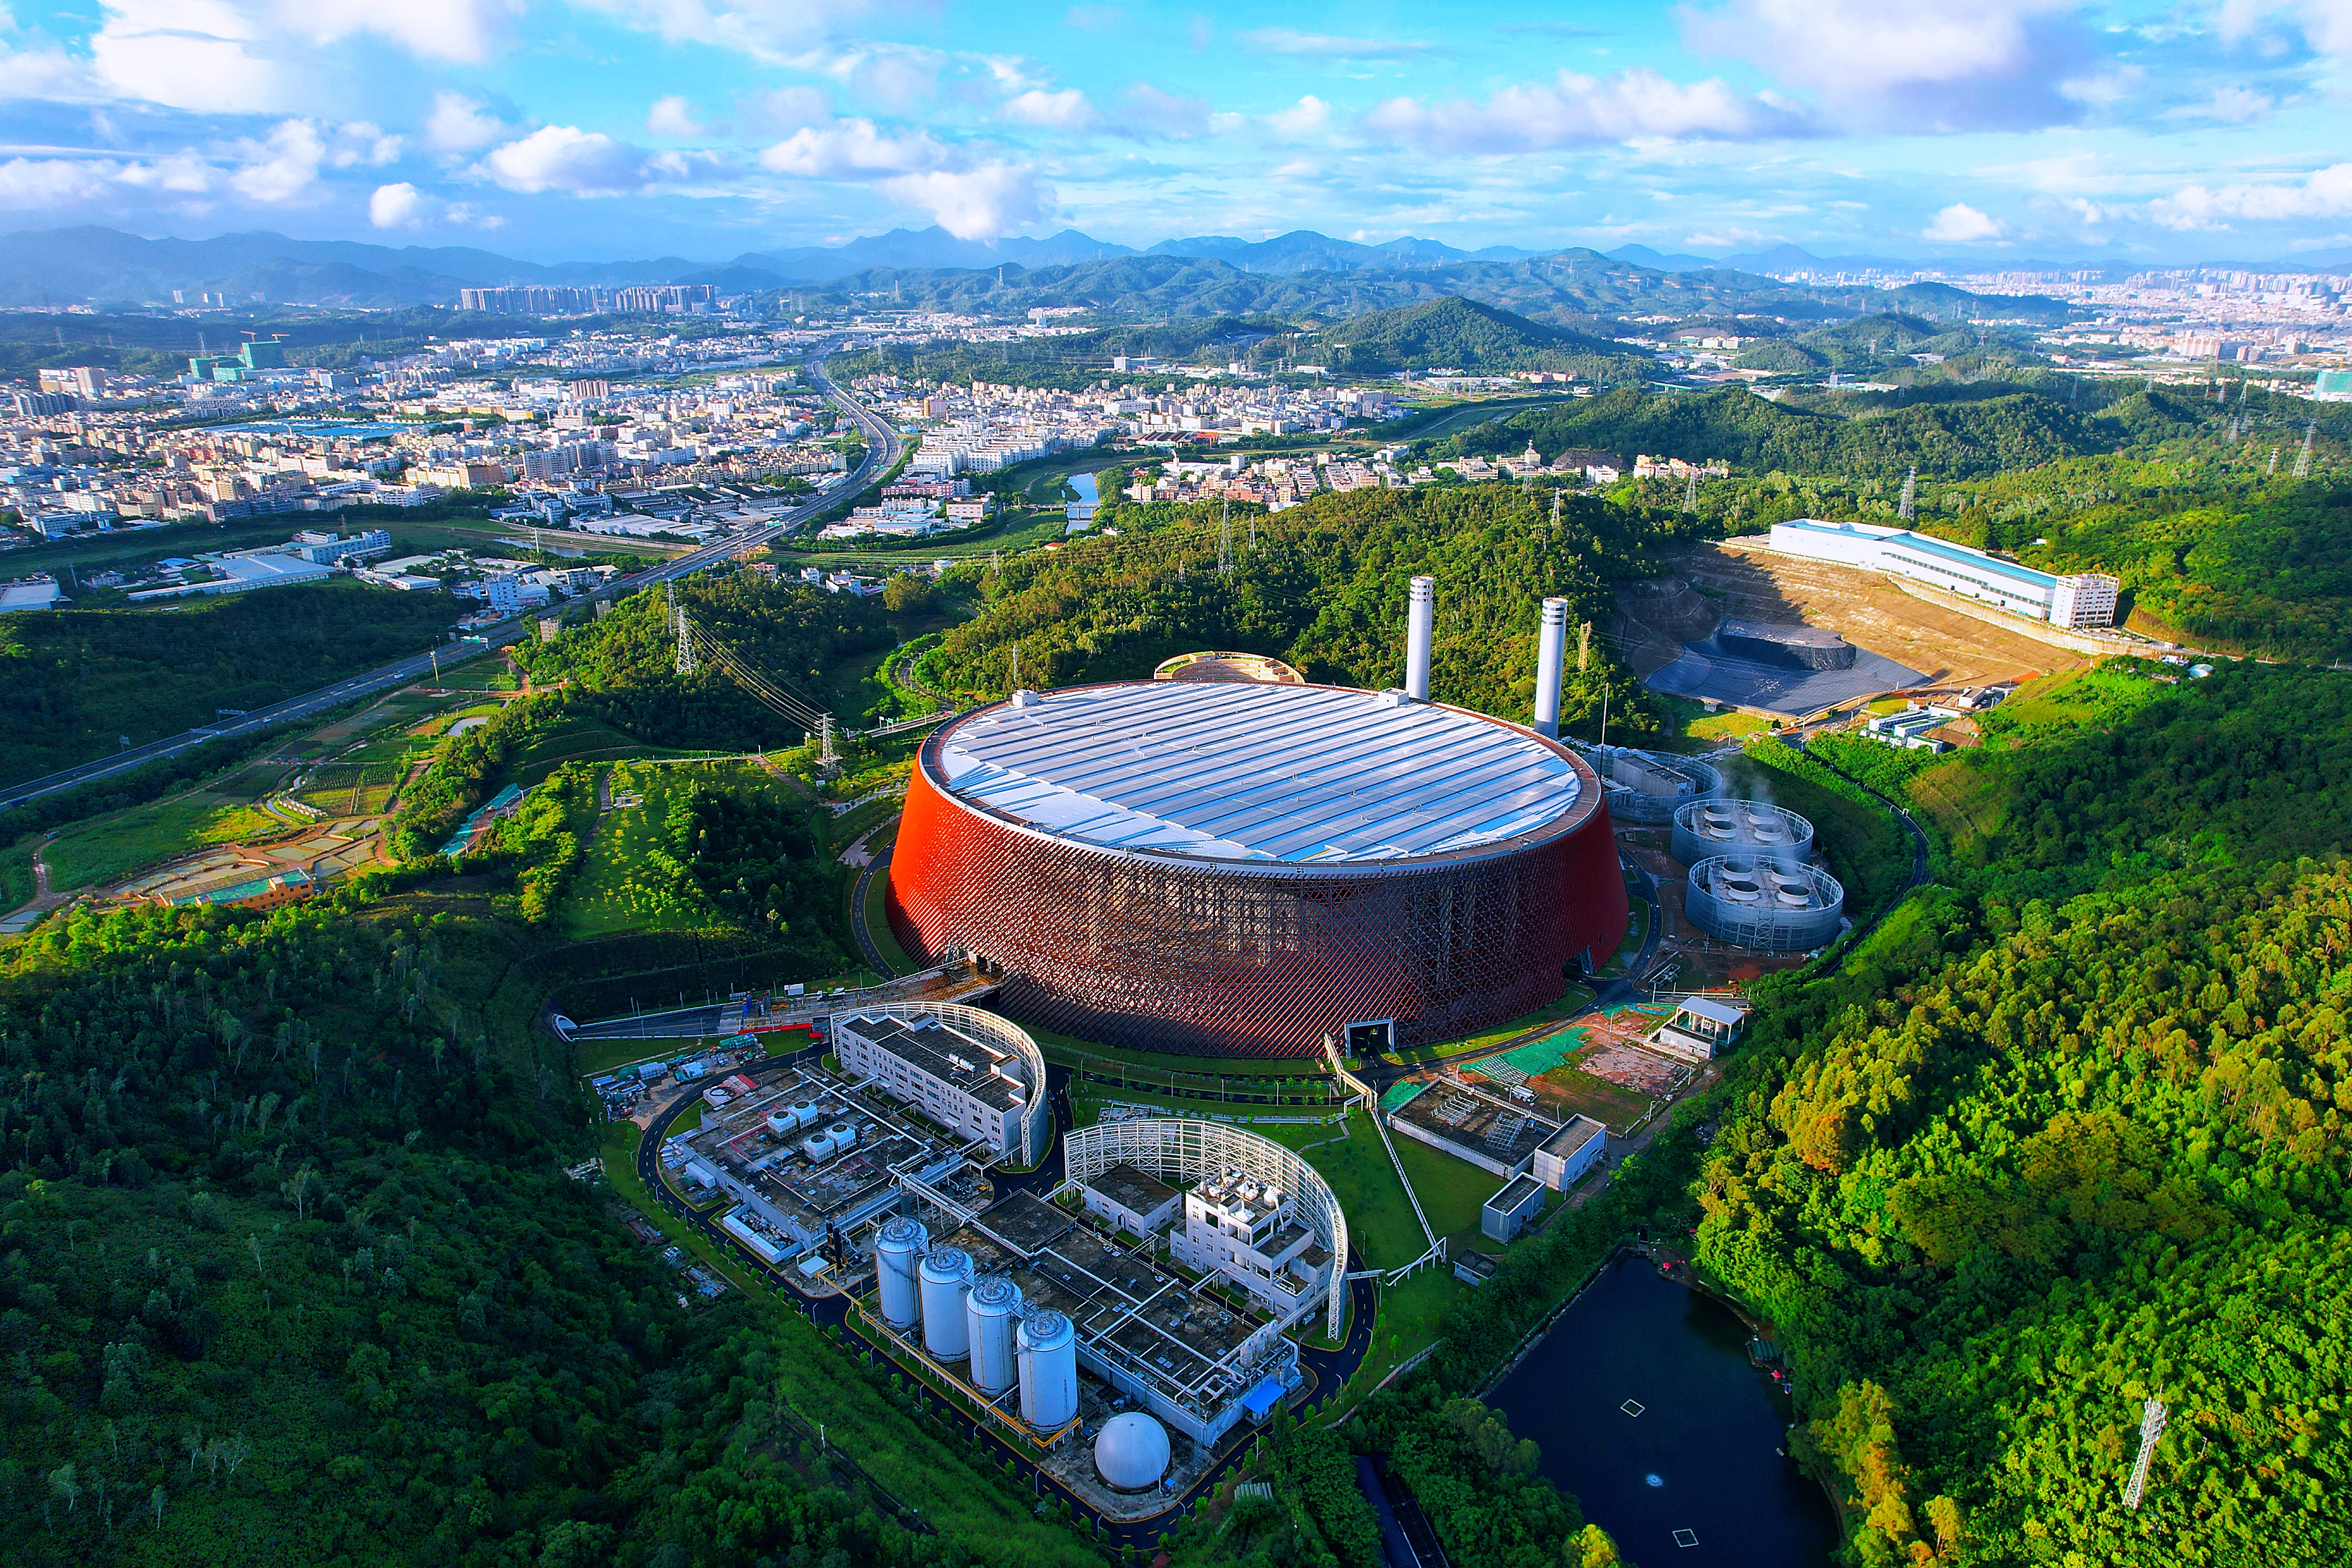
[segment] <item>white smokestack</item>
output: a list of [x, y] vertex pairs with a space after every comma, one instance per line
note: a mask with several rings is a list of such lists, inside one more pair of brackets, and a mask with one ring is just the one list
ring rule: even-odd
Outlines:
[[1428, 575], [1411, 578], [1405, 686], [1407, 695], [1412, 700], [1429, 700], [1433, 616], [1434, 580]]
[[1563, 597], [1548, 597], [1542, 600], [1533, 727], [1538, 734], [1557, 740], [1559, 731], [1559, 720], [1563, 676], [1565, 633], [1570, 603]]

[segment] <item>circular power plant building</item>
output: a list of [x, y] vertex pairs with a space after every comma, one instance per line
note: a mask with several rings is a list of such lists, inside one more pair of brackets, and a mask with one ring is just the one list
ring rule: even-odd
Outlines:
[[1095, 1441], [1093, 1458], [1097, 1473], [1112, 1490], [1126, 1493], [1140, 1492], [1157, 1485], [1166, 1471], [1172, 1452], [1170, 1438], [1160, 1423], [1149, 1415], [1130, 1411], [1112, 1416], [1102, 1427]]
[[1817, 868], [1745, 854], [1706, 858], [1691, 867], [1685, 900], [1685, 918], [1709, 936], [1738, 946], [1766, 951], [1808, 951], [1824, 946], [1836, 936], [1843, 923], [1843, 888], [1832, 877]]
[[1811, 860], [1814, 833], [1809, 820], [1770, 804], [1750, 800], [1703, 800], [1685, 804], [1675, 812], [1669, 853], [1687, 867], [1717, 856], [1743, 855], [1801, 864]]
[[1437, 1041], [1513, 1018], [1559, 997], [1570, 969], [1613, 953], [1626, 929], [1628, 900], [1598, 778], [1569, 748], [1522, 727], [1402, 694], [1311, 685], [1129, 681], [1019, 694], [942, 726], [920, 749], [890, 868], [887, 908], [898, 940], [926, 963], [963, 952], [1003, 973], [999, 1007], [1021, 1021], [1127, 1048], [1211, 1055], [1306, 1057], [1354, 1023], [1390, 1023], [1400, 1046]]

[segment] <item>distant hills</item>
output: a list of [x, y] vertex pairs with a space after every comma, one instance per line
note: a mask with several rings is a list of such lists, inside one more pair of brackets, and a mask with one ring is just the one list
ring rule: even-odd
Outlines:
[[1360, 373], [1449, 366], [1470, 370], [1542, 368], [1577, 355], [1625, 356], [1626, 347], [1609, 341], [1551, 326], [1457, 295], [1422, 303], [1355, 316], [1318, 334], [1312, 346], [1337, 367]]
[[1533, 329], [1574, 335], [1583, 345], [1521, 343], [1508, 352], [1593, 352], [1638, 317], [1748, 323], [1742, 332], [1804, 328], [1890, 309], [1942, 321], [1988, 315], [2063, 319], [2057, 300], [1984, 300], [1928, 283], [1896, 290], [1806, 287], [1691, 257], [1627, 247], [1614, 258], [1580, 247], [1538, 255], [1502, 246], [1472, 252], [1414, 237], [1370, 246], [1302, 230], [1261, 242], [1220, 236], [1166, 241], [1141, 252], [1075, 231], [986, 244], [958, 239], [940, 229], [896, 230], [835, 247], [750, 251], [720, 263], [670, 257], [613, 262], [533, 263], [476, 248], [302, 240], [266, 232], [153, 240], [95, 226], [0, 237], [0, 305], [167, 303], [181, 295], [225, 294], [233, 301], [385, 310], [452, 303], [466, 286], [709, 282], [730, 293], [803, 290], [836, 307], [879, 295], [915, 308], [997, 315], [1069, 306], [1130, 319], [1278, 316], [1316, 330], [1338, 321], [1454, 298], [1490, 310], [1432, 315], [1423, 342], [1377, 347], [1358, 337], [1358, 353], [1402, 355], [1398, 363], [1444, 363], [1457, 353], [1436, 345], [1452, 337]]

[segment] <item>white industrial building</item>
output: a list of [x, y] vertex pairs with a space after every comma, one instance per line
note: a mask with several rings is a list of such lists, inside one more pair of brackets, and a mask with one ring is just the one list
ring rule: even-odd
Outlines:
[[2120, 584], [2117, 578], [2101, 574], [2052, 574], [1959, 544], [1909, 531], [1861, 523], [1804, 519], [1773, 524], [1769, 545], [1775, 552], [1893, 574], [2063, 627], [2105, 626], [2113, 624]]
[[1654, 1049], [1691, 1061], [1711, 1060], [1736, 1039], [1749, 1014], [1744, 1006], [1699, 994], [1685, 998], [1670, 1017], [1651, 1033], [1647, 1042]]
[[1202, 1182], [1184, 1195], [1184, 1226], [1169, 1234], [1170, 1253], [1176, 1260], [1201, 1272], [1219, 1275], [1242, 1288], [1286, 1324], [1314, 1307], [1318, 1291], [1328, 1282], [1334, 1262], [1328, 1251], [1317, 1243], [1315, 1232], [1300, 1220], [1295, 1195], [1236, 1166]]
[[1567, 1191], [1604, 1156], [1606, 1144], [1606, 1128], [1598, 1121], [1578, 1113], [1537, 1149], [1531, 1163], [1531, 1174], [1547, 1189]]
[[911, 1004], [835, 1019], [830, 1032], [835, 1051], [845, 1073], [888, 1094], [955, 1135], [985, 1146], [990, 1157], [1029, 1165], [1042, 1156], [1051, 1137], [1043, 1056], [1024, 1030], [998, 1016], [952, 1005]]

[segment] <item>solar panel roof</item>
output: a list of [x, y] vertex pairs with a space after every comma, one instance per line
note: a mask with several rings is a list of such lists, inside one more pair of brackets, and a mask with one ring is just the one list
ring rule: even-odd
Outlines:
[[1534, 833], [1571, 810], [1582, 792], [1577, 767], [1528, 732], [1464, 711], [1332, 687], [1130, 682], [1039, 693], [1025, 708], [999, 703], [953, 726], [941, 736], [938, 762], [950, 793], [1046, 831], [1093, 844], [1221, 859], [1300, 863], [1373, 861], [1459, 850]]

